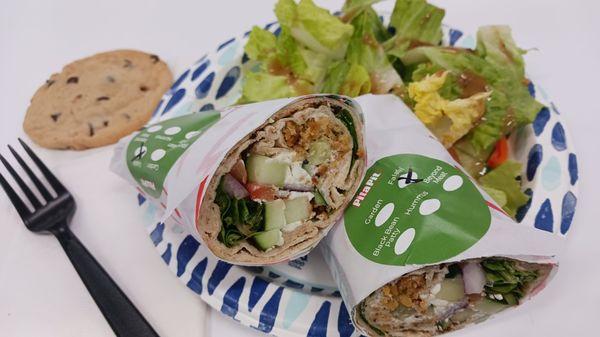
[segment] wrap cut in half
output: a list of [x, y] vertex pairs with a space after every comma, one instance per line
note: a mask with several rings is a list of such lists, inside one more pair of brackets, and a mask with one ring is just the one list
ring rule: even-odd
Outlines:
[[227, 153], [210, 180], [201, 205], [196, 229], [208, 247], [217, 257], [230, 263], [246, 265], [260, 265], [276, 263], [301, 256], [317, 245], [339, 218], [360, 183], [365, 166], [364, 131], [362, 115], [352, 101], [336, 96], [310, 96], [292, 102], [272, 115], [268, 120], [242, 139]]
[[517, 305], [540, 290], [554, 268], [552, 263], [533, 263], [502, 257], [492, 257], [467, 260], [460, 262], [425, 267], [404, 275], [376, 290], [358, 304], [353, 313], [353, 319], [358, 328], [369, 336], [396, 336], [419, 337], [433, 336], [460, 329], [470, 324], [479, 323], [500, 312]]

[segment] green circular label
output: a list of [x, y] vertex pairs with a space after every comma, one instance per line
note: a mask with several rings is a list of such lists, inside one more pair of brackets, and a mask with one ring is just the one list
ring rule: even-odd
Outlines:
[[345, 228], [351, 243], [362, 256], [377, 263], [391, 265], [425, 264], [441, 262], [459, 254], [472, 246], [483, 237], [489, 228], [491, 221], [490, 211], [483, 197], [467, 175], [458, 169], [443, 161], [415, 154], [400, 154], [380, 159], [369, 168], [359, 190], [344, 215]]

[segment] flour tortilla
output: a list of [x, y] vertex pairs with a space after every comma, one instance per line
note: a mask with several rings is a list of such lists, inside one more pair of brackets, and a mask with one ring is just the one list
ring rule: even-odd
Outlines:
[[[230, 263], [248, 265], [261, 265], [277, 263], [298, 257], [315, 247], [342, 215], [344, 209], [355, 193], [361, 181], [365, 166], [364, 131], [362, 118], [353, 109], [337, 100], [321, 96], [308, 98], [291, 104], [278, 111], [268, 120], [237, 143], [227, 154], [219, 166], [208, 185], [206, 193], [201, 205], [197, 225], [198, 231], [211, 252], [219, 258]], [[293, 118], [300, 118], [318, 110], [323, 113], [339, 108], [349, 111], [353, 119], [357, 138], [359, 158], [355, 160], [353, 165], [344, 181], [329, 181], [334, 191], [336, 186], [346, 191], [338, 195], [334, 192], [329, 196], [323, 195], [329, 205], [334, 204], [336, 208], [327, 218], [319, 221], [306, 221], [291, 232], [283, 231], [284, 244], [273, 248], [267, 251], [261, 251], [245, 239], [233, 247], [227, 247], [217, 239], [222, 225], [219, 208], [214, 202], [218, 185], [222, 176], [228, 173], [236, 162], [241, 158], [242, 152], [255, 144], [258, 137], [262, 139], [259, 145], [260, 150], [265, 154], [274, 155], [281, 149], [277, 147], [281, 133], [281, 129], [286, 120]], [[331, 114], [331, 118], [340, 123], [342, 122]]]
[[[355, 323], [358, 328], [369, 336], [380, 336], [382, 335], [373, 328], [373, 324], [369, 324], [364, 317], [369, 317], [372, 321], [377, 320], [378, 323], [383, 323], [393, 327], [385, 332], [385, 336], [429, 337], [438, 335], [461, 329], [468, 325], [482, 321], [494, 315], [487, 316], [483, 314], [479, 313], [470, 317], [464, 321], [453, 325], [448, 329], [444, 331], [439, 331], [436, 326], [436, 319], [428, 319], [430, 313], [420, 314], [415, 314], [403, 320], [396, 318], [394, 313], [387, 309], [376, 298], [381, 295], [381, 289], [378, 289], [361, 302], [353, 312], [353, 318]], [[423, 288], [426, 293], [437, 284], [444, 280], [445, 275], [448, 271], [446, 263], [422, 268], [403, 276], [412, 275], [425, 275], [426, 284]], [[524, 299], [533, 294], [538, 286], [547, 278], [552, 269], [552, 265], [548, 264], [537, 264], [514, 260], [521, 269], [530, 269], [534, 268], [538, 270], [539, 274], [535, 281], [529, 284], [525, 292]], [[359, 311], [364, 304], [365, 315], [360, 315]], [[478, 262], [483, 259], [474, 259], [469, 261]], [[466, 300], [463, 307], [467, 306]], [[509, 309], [516, 306], [506, 307]]]

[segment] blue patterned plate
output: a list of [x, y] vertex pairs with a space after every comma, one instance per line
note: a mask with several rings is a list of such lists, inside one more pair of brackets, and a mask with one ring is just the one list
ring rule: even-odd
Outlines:
[[[358, 335], [352, 325], [347, 311], [321, 256], [317, 252], [290, 262], [268, 267], [238, 267], [218, 260], [183, 228], [170, 220], [158, 224], [157, 208], [138, 194], [139, 205], [145, 214], [147, 228], [153, 242], [162, 258], [171, 270], [184, 284], [211, 306], [244, 325], [278, 336], [351, 336]], [[540, 87], [530, 84], [530, 93], [547, 106], [540, 111], [534, 123], [514, 135], [511, 141], [516, 149], [515, 158], [526, 164], [523, 174], [523, 184], [527, 194], [532, 196], [532, 200], [518, 211], [517, 220], [534, 226], [538, 229], [565, 235], [569, 230], [577, 201], [577, 160], [559, 112]], [[191, 112], [201, 113], [208, 110], [223, 108], [236, 102], [241, 94], [241, 64], [248, 60], [244, 57], [243, 48], [248, 36], [249, 32], [220, 44], [216, 51], [201, 58], [177, 79], [158, 105], [151, 123]], [[457, 30], [444, 28], [444, 44], [474, 48], [475, 39]], [[265, 28], [278, 34], [278, 24], [270, 23]]]

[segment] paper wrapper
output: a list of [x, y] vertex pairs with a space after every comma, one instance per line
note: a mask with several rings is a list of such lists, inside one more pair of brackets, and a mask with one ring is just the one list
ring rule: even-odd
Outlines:
[[[289, 108], [315, 98], [325, 101], [333, 101], [362, 119], [361, 111], [350, 98], [334, 95], [311, 95], [298, 98], [290, 98], [245, 105], [229, 107], [221, 111], [210, 111], [200, 112], [170, 119], [151, 125], [132, 135], [121, 140], [118, 144], [111, 162], [111, 169], [136, 187], [141, 194], [160, 206], [163, 211], [161, 222], [171, 217], [179, 224], [187, 228], [197, 240], [202, 241], [196, 225], [201, 204], [206, 192], [206, 187], [226, 155], [241, 139], [254, 131], [280, 110]], [[294, 259], [307, 253], [321, 240], [317, 240], [314, 244], [285, 259]], [[321, 230], [320, 238], [326, 235], [329, 230]], [[235, 262], [236, 264], [255, 265], [255, 263], [243, 263]], [[269, 260], [269, 264], [282, 262]], [[365, 130], [359, 130], [363, 135]]]
[[[495, 256], [507, 257], [528, 262], [557, 264], [555, 257], [564, 242], [563, 237], [536, 229], [530, 224], [518, 224], [505, 213], [465, 172], [400, 99], [392, 95], [378, 96], [367, 95], [356, 99], [365, 114], [366, 146], [368, 157], [366, 174], [357, 194], [347, 209], [343, 218], [329, 234], [320, 247], [339, 287], [343, 298], [354, 319], [357, 304], [377, 289], [405, 274], [426, 266], [475, 258]], [[548, 277], [537, 290], [542, 289]]]

